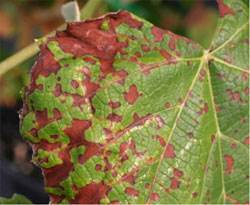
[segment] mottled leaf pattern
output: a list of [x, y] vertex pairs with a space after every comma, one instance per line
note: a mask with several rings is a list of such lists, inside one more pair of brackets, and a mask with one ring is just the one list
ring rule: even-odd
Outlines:
[[67, 30], [58, 32], [56, 36], [41, 40], [40, 45], [41, 52], [31, 72], [31, 82], [25, 87], [23, 97], [24, 105], [20, 112], [22, 134], [30, 143], [34, 151], [33, 158], [36, 164], [42, 168], [45, 179], [46, 190], [51, 197], [51, 203], [95, 203], [148, 204], [163, 203], [167, 204], [202, 203], [222, 204], [227, 203], [247, 203], [249, 199], [249, 116], [249, 66], [248, 62], [249, 36], [248, 2], [241, 0], [218, 0], [220, 11], [217, 30], [209, 51], [205, 50], [195, 42], [156, 27], [148, 22], [125, 11], [108, 14], [101, 18], [80, 22], [68, 23]]

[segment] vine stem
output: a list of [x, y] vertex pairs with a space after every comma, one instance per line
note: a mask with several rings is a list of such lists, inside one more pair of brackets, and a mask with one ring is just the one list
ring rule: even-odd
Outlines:
[[[35, 42], [17, 52], [0, 63], [0, 76], [2, 75], [16, 66], [20, 64], [26, 60], [30, 58], [39, 52], [39, 48], [37, 44]], [[94, 14], [97, 9], [100, 5], [102, 1], [100, 0], [89, 0], [86, 5], [82, 8], [80, 12], [80, 16], [81, 20], [93, 17]], [[44, 37], [50, 36], [55, 34], [56, 30], [60, 30], [65, 29], [66, 25], [66, 24], [61, 25], [63, 26], [58, 27], [58, 28], [47, 35]]]

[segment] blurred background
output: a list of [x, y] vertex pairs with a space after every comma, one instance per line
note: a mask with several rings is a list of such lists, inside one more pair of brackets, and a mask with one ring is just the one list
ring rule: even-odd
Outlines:
[[[31, 68], [34, 63], [34, 56], [0, 76], [0, 176], [0, 196], [11, 198], [14, 193], [19, 193], [24, 195], [34, 203], [48, 203], [49, 199], [43, 188], [43, 179], [41, 170], [30, 162], [31, 160], [32, 151], [27, 143], [21, 137], [19, 133], [19, 121], [17, 112], [22, 106], [19, 92], [28, 80], [27, 73]], [[102, 3], [95, 12], [95, 17], [100, 16], [108, 12], [120, 9], [127, 10], [139, 16], [144, 18], [159, 27], [170, 30], [177, 34], [185, 36], [200, 43], [203, 47], [208, 48], [214, 33], [218, 16], [218, 8], [216, 0], [103, 0]], [[12, 55], [16, 52], [32, 43], [34, 38], [39, 38], [52, 31], [65, 22], [60, 11], [62, 5], [70, 1], [67, 0], [0, 0], [0, 62]], [[85, 5], [87, 1], [82, 0], [78, 0], [80, 9]]]

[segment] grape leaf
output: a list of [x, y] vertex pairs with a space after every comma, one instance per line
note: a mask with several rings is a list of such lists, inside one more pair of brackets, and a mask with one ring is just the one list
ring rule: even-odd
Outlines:
[[21, 133], [30, 143], [34, 151], [33, 158], [36, 164], [42, 168], [47, 192], [51, 198], [51, 203], [80, 203], [84, 204], [99, 203], [146, 204], [162, 203], [166, 204], [201, 203], [223, 204], [228, 203], [247, 203], [249, 199], [249, 116], [249, 88], [248, 39], [249, 31], [248, 2], [241, 0], [218, 0], [220, 12], [217, 30], [209, 50], [205, 50], [197, 43], [168, 31], [163, 30], [140, 18], [126, 11], [108, 14], [101, 18], [69, 23], [65, 31], [58, 31], [55, 37], [40, 40], [41, 53], [30, 73], [31, 80], [24, 90], [23, 97], [24, 105], [20, 112]]

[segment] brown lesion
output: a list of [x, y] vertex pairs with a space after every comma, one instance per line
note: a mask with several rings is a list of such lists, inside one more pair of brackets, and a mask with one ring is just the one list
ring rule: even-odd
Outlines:
[[134, 104], [139, 97], [142, 96], [142, 93], [139, 94], [137, 90], [137, 86], [134, 84], [132, 84], [131, 86], [130, 84], [129, 91], [127, 92], [122, 93], [124, 94], [125, 101], [129, 103], [130, 104]]
[[218, 0], [218, 2], [220, 13], [220, 17], [222, 18], [226, 15], [230, 14], [235, 15], [235, 13], [233, 9], [224, 4], [223, 0]]

